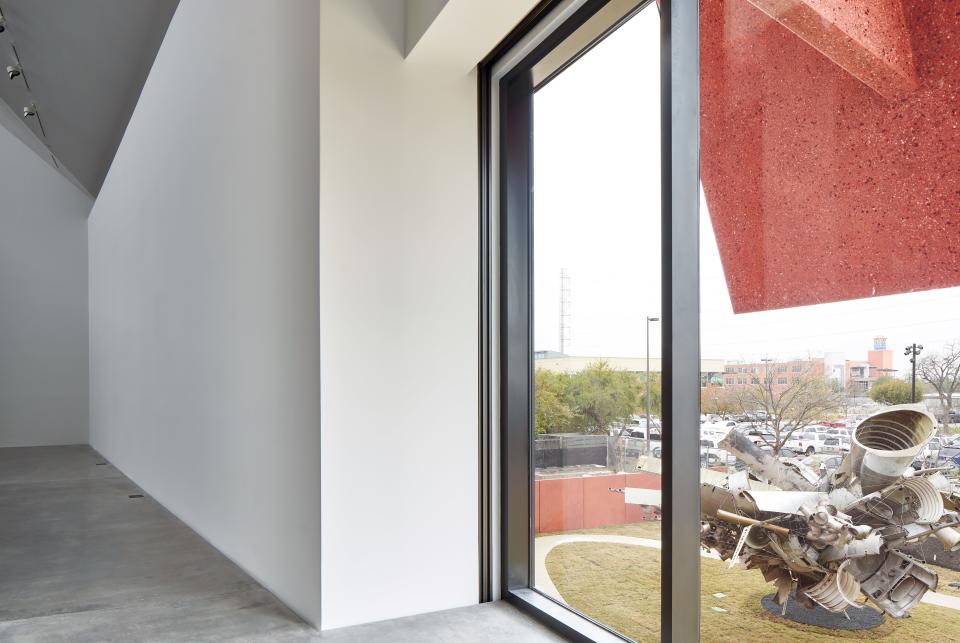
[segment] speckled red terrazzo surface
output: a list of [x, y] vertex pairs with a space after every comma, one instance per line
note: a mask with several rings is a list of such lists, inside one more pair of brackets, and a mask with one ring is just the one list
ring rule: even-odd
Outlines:
[[915, 69], [909, 32], [900, 0], [747, 0], [829, 58], [835, 63], [885, 97], [895, 97], [917, 88]]
[[[917, 89], [887, 99], [812, 45], [745, 0], [702, 0], [701, 31], [702, 180], [735, 312], [744, 312], [960, 285], [960, 0], [905, 0], [902, 21], [908, 31]], [[876, 11], [897, 9], [899, 2], [876, 2]], [[876, 24], [894, 24], [896, 16], [888, 16]], [[864, 4], [850, 1], [851, 10]], [[832, 2], [835, 11], [845, 3]]]

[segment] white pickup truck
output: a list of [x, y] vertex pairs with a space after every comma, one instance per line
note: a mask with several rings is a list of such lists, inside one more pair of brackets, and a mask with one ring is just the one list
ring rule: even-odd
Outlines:
[[798, 452], [808, 455], [824, 451], [827, 440], [835, 441], [838, 437], [822, 433], [802, 431], [798, 431], [793, 433], [787, 441], [785, 446]]

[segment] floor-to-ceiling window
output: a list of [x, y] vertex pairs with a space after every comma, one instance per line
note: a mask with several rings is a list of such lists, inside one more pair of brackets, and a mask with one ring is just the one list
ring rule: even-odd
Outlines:
[[[533, 100], [533, 217], [534, 523], [534, 588], [632, 638], [655, 638], [660, 628], [660, 465], [661, 461], [660, 222], [659, 15], [654, 5], [638, 13], [548, 83], [536, 88]], [[654, 499], [644, 504], [632, 503], [641, 492]], [[621, 589], [628, 591], [619, 604], [609, 599]]]
[[[610, 88], [605, 76], [643, 87], [643, 20], [656, 14], [650, 4], [575, 61], [537, 75], [536, 61], [501, 79], [499, 101], [498, 267], [499, 373], [505, 589], [532, 587], [629, 638], [691, 640], [676, 627], [692, 621], [702, 640], [832, 640], [840, 636], [884, 640], [952, 640], [960, 623], [958, 498], [960, 370], [960, 262], [960, 132], [956, 2], [702, 0], [692, 29], [688, 4], [665, 2], [659, 15], [662, 93], [650, 88], [650, 103], [661, 103], [661, 191], [645, 191], [645, 144], [633, 135], [642, 129], [643, 106], [623, 117], [616, 108], [630, 103], [628, 88]], [[578, 13], [551, 14], [557, 36], [534, 43], [525, 55], [562, 52]], [[643, 197], [662, 203], [663, 219], [644, 218]], [[651, 236], [659, 243], [659, 276], [651, 273]], [[558, 3], [597, 11], [614, 3]], [[684, 57], [691, 32], [700, 57]]]
[[960, 631], [960, 533], [955, 530], [960, 419], [953, 409], [960, 400], [960, 71], [960, 3], [919, 0], [876, 2], [701, 0], [701, 351], [723, 363], [720, 380], [703, 387], [701, 439], [707, 458], [702, 464], [702, 640], [827, 641], [842, 637], [897, 641], [954, 641]]
[[497, 85], [499, 185], [496, 193], [498, 257], [499, 352], [503, 537], [505, 590], [527, 588], [603, 626], [592, 633], [641, 640], [661, 639], [662, 467], [666, 449], [663, 418], [662, 279], [661, 15], [657, 3], [632, 1], [561, 3], [543, 22], [556, 24], [540, 42], [529, 43]]

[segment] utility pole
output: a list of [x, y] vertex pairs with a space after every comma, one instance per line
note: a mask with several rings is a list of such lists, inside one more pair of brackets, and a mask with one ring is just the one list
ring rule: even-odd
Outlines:
[[904, 355], [911, 357], [909, 360], [912, 366], [911, 389], [911, 399], [912, 403], [916, 403], [916, 360], [924, 346], [914, 343], [906, 347]]
[[646, 316], [646, 387], [645, 391], [646, 405], [646, 426], [645, 430], [646, 442], [646, 447], [645, 451], [648, 456], [650, 453], [651, 412], [650, 381], [650, 348], [649, 344], [650, 332], [650, 323], [659, 321], [659, 317], [654, 317]]
[[560, 353], [565, 355], [570, 338], [570, 278], [565, 268], [561, 268], [560, 273], [560, 314], [559, 318], [560, 332]]

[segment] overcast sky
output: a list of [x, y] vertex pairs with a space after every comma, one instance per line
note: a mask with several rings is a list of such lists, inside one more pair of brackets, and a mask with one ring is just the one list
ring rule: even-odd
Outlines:
[[[535, 349], [559, 350], [560, 269], [565, 268], [570, 277], [570, 338], [567, 355], [644, 356], [645, 316], [660, 316], [660, 211], [659, 18], [652, 4], [543, 88], [535, 96], [534, 139], [535, 282]], [[902, 349], [914, 341], [925, 345], [925, 354], [960, 336], [960, 287], [739, 315], [733, 314], [707, 209], [701, 193], [701, 244], [702, 356], [709, 358], [756, 360], [762, 357], [787, 358], [841, 351], [849, 359], [865, 359], [874, 335], [885, 335], [901, 375], [909, 367]], [[660, 355], [659, 325], [651, 325], [651, 355]]]

